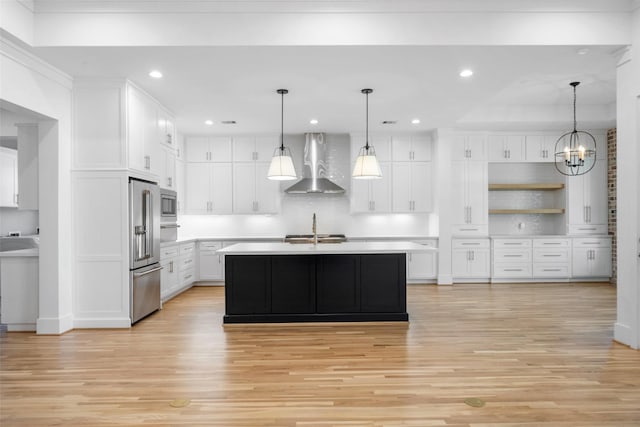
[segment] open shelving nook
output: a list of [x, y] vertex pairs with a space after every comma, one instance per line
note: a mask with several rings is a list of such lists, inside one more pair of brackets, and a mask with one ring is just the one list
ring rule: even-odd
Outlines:
[[519, 163], [515, 164], [497, 163], [489, 163], [488, 201], [489, 225], [490, 233], [497, 234], [540, 234], [551, 235], [564, 233], [564, 216], [566, 208], [565, 195], [565, 177], [556, 173], [552, 163]]

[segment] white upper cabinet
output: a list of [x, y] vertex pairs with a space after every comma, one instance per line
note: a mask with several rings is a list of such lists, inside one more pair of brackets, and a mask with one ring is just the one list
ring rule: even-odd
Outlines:
[[525, 140], [525, 136], [503, 135], [490, 135], [488, 138], [488, 160], [491, 162], [520, 162], [524, 161]]
[[398, 137], [394, 136], [392, 139], [392, 157], [393, 161], [431, 161], [431, 148], [432, 144], [430, 138], [426, 136], [402, 136]]
[[452, 160], [474, 160], [481, 161], [486, 160], [486, 137], [483, 135], [455, 135], [452, 146]]
[[160, 179], [158, 183], [161, 188], [176, 190], [176, 162], [175, 149], [172, 147], [162, 146], [160, 152], [161, 152], [160, 161], [161, 164]]
[[17, 150], [11, 149], [4, 147], [0, 147], [0, 207], [18, 207], [18, 177], [17, 173], [18, 167]]
[[391, 164], [387, 162], [385, 163], [381, 162], [380, 165], [382, 173], [382, 178], [369, 180], [355, 179], [351, 179], [351, 213], [375, 212], [380, 213], [391, 212]]
[[393, 212], [430, 212], [432, 209], [432, 167], [431, 162], [421, 162], [414, 161], [410, 162], [393, 162], [392, 169], [392, 204]]
[[185, 212], [189, 214], [228, 214], [232, 213], [232, 192], [230, 184], [232, 180], [232, 163], [204, 163], [192, 162], [185, 165], [185, 184], [186, 188], [185, 199], [186, 207]]
[[157, 121], [159, 142], [162, 144], [173, 147], [175, 147], [176, 143], [175, 126], [175, 121], [173, 117], [165, 110], [159, 107]]
[[525, 158], [527, 162], [554, 162], [555, 144], [557, 140], [557, 137], [546, 135], [526, 135], [525, 142], [526, 149]]
[[488, 175], [486, 162], [466, 161], [453, 161], [451, 165], [452, 183], [450, 194], [452, 206], [453, 235], [488, 235]]
[[270, 162], [276, 147], [280, 146], [279, 136], [260, 136], [258, 137], [250, 136], [233, 137], [233, 160], [236, 162], [248, 162], [252, 161], [265, 162]]
[[129, 120], [128, 124], [129, 168], [143, 173], [152, 175], [154, 179], [158, 178], [161, 169], [160, 148], [158, 134], [158, 106], [151, 98], [133, 86], [129, 85], [128, 91]]
[[39, 162], [38, 144], [39, 136], [39, 129], [37, 123], [17, 124], [18, 168], [19, 197], [18, 202], [19, 209], [32, 210], [38, 210], [39, 204], [38, 198], [39, 192], [38, 176]]
[[279, 182], [267, 179], [267, 174], [270, 163], [262, 162], [234, 162], [233, 167], [233, 213], [244, 214], [277, 213], [279, 208], [280, 194]]
[[186, 162], [232, 162], [232, 146], [230, 137], [190, 137], [185, 137], [185, 140]]
[[183, 135], [177, 134], [176, 137], [176, 159], [179, 160], [185, 160], [185, 139]]
[[568, 234], [607, 234], [608, 214], [607, 171], [607, 164], [606, 160], [598, 160], [595, 164], [592, 170], [583, 175], [575, 176], [568, 176], [566, 179], [566, 193], [568, 217]]

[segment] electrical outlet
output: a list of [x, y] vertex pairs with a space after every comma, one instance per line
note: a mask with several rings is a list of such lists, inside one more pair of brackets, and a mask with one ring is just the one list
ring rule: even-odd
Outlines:
[[13, 232], [9, 232], [8, 235], [10, 237], [18, 237], [22, 234], [21, 233], [20, 231], [11, 231]]

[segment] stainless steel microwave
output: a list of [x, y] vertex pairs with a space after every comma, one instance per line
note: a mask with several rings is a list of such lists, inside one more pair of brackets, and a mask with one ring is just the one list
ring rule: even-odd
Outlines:
[[173, 223], [177, 221], [177, 193], [172, 190], [160, 189], [161, 196], [160, 200], [161, 208], [161, 223]]

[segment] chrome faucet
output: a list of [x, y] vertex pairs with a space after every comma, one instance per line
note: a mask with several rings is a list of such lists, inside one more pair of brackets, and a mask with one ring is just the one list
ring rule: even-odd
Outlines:
[[314, 212], [312, 219], [312, 226], [313, 240], [313, 244], [316, 245], [317, 245], [317, 230], [316, 215]]

